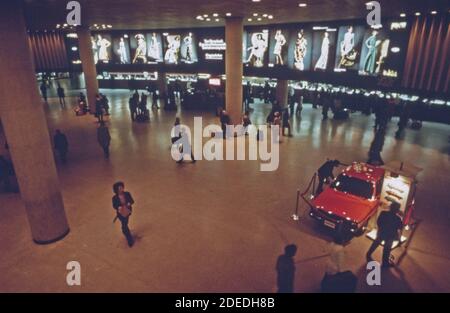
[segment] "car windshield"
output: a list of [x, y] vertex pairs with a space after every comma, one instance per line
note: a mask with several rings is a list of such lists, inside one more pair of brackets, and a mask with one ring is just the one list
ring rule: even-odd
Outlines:
[[344, 175], [339, 175], [337, 179], [332, 183], [331, 187], [339, 191], [348, 193], [358, 197], [368, 199], [372, 198], [373, 192], [373, 188], [372, 184], [366, 181]]

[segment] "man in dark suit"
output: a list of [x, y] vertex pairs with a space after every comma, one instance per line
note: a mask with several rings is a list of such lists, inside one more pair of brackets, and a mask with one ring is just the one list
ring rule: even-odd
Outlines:
[[400, 204], [396, 202], [392, 202], [389, 211], [383, 211], [379, 216], [377, 222], [378, 228], [377, 237], [372, 244], [367, 253], [366, 256], [368, 262], [372, 261], [372, 254], [381, 243], [383, 240], [384, 242], [382, 263], [382, 267], [389, 267], [393, 265], [389, 261], [392, 245], [395, 240], [399, 240], [400, 232], [403, 226], [402, 221], [398, 214], [400, 208]]

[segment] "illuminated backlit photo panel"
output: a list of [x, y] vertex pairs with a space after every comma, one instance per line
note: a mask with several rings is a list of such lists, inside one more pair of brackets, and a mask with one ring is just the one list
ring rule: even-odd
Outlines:
[[268, 57], [269, 35], [269, 29], [263, 29], [247, 32], [244, 35], [244, 42], [243, 61], [246, 66], [255, 67], [262, 67], [267, 66]]
[[100, 63], [110, 63], [112, 59], [112, 40], [109, 34], [100, 33], [96, 33], [91, 36], [91, 40], [94, 59], [95, 64]]
[[287, 66], [288, 61], [289, 35], [289, 30], [282, 28], [274, 28], [270, 30], [269, 59], [269, 67]]
[[128, 34], [124, 33], [125, 34], [117, 34], [119, 35], [113, 37], [113, 43], [112, 47], [114, 59], [114, 63], [119, 64], [130, 64], [131, 62], [131, 56], [130, 51], [129, 38]]
[[361, 57], [361, 50], [363, 39], [365, 32], [364, 26], [347, 25], [339, 27], [339, 31], [336, 50], [335, 71], [338, 72], [344, 72], [348, 70], [358, 70], [359, 64]]
[[312, 66], [313, 71], [324, 71], [332, 69], [334, 64], [336, 46], [337, 28], [321, 27], [313, 27], [313, 37]]
[[147, 49], [147, 43], [145, 33], [137, 32], [139, 33], [134, 33], [130, 34], [130, 41], [131, 59], [131, 63], [134, 64], [147, 64], [148, 60]]
[[188, 32], [181, 35], [180, 59], [181, 63], [191, 64], [196, 63], [198, 62], [197, 43], [197, 38], [193, 32]]
[[175, 33], [163, 33], [164, 47], [164, 62], [167, 64], [173, 64], [178, 65], [180, 62], [180, 53], [181, 47], [182, 35], [178, 33], [174, 34]]
[[288, 64], [289, 68], [300, 71], [307, 71], [311, 69], [312, 57], [312, 34], [310, 29], [306, 28], [297, 28], [291, 32], [289, 45]]
[[163, 56], [163, 46], [161, 34], [156, 32], [146, 33], [147, 53], [147, 63], [152, 64], [162, 63], [164, 61]]
[[390, 40], [386, 33], [383, 29], [367, 29], [365, 35], [363, 39], [363, 43], [361, 53], [361, 57], [359, 65], [359, 74], [364, 75], [378, 75], [382, 73], [386, 59], [389, 55], [390, 44]]

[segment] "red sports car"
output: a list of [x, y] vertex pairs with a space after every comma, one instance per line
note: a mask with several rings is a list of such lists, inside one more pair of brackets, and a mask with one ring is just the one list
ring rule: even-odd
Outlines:
[[324, 191], [314, 198], [311, 204], [310, 216], [314, 218], [326, 227], [336, 230], [339, 234], [346, 234], [350, 233], [359, 234], [363, 232], [371, 217], [376, 213], [380, 203], [380, 194], [382, 189], [384, 174], [384, 169], [363, 163], [354, 163], [341, 172]]

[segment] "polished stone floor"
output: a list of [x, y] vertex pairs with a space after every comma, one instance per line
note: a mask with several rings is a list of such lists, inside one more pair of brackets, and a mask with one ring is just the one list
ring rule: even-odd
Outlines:
[[[45, 106], [51, 133], [58, 128], [66, 134], [70, 143], [68, 165], [57, 163], [60, 181], [71, 232], [63, 241], [41, 247], [32, 242], [25, 212], [18, 194], [0, 194], [0, 291], [65, 292], [273, 292], [276, 286], [275, 262], [287, 243], [297, 244], [295, 292], [317, 292], [327, 264], [331, 238], [313, 223], [305, 213], [306, 207], [301, 205], [299, 221], [291, 220], [294, 211], [296, 190], [305, 188], [315, 170], [328, 158], [336, 158], [344, 162], [365, 161], [373, 135], [373, 118], [355, 112], [348, 121], [321, 121], [321, 112], [306, 104], [301, 119], [293, 118], [294, 137], [284, 139], [280, 146], [280, 162], [278, 170], [271, 172], [259, 172], [259, 161], [202, 161], [177, 164], [171, 159], [169, 131], [177, 114], [186, 125], [193, 125], [193, 116], [203, 116], [205, 123], [218, 123], [217, 117], [207, 112], [174, 112], [152, 111], [150, 124], [132, 124], [128, 112], [128, 90], [101, 90], [110, 97], [111, 113], [107, 123], [112, 136], [111, 159], [106, 161], [96, 141], [96, 124], [93, 116], [75, 117], [71, 108], [76, 99], [69, 97], [67, 109], [61, 109], [55, 97]], [[450, 292], [450, 197], [448, 192], [450, 167], [449, 144], [450, 126], [428, 123], [419, 131], [408, 129], [403, 140], [393, 138], [397, 121], [395, 117], [391, 122], [382, 155], [385, 161], [406, 160], [424, 168], [418, 177], [420, 183], [416, 199], [416, 219], [420, 221], [407, 249], [398, 247], [393, 253], [399, 263], [397, 268], [382, 271], [382, 286], [370, 287], [365, 282], [365, 253], [371, 241], [363, 236], [353, 239], [346, 247], [345, 267], [359, 276], [358, 292]], [[135, 246], [130, 249], [121, 233], [119, 223], [112, 224], [114, 212], [111, 207], [112, 185], [116, 180], [123, 180], [136, 201], [129, 228], [138, 237]], [[66, 265], [71, 259], [81, 263], [81, 286], [68, 287], [66, 283]], [[262, 104], [254, 104], [255, 109], [251, 116], [253, 123], [263, 123], [269, 107]], [[381, 248], [373, 255], [378, 261], [381, 256]]]

